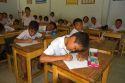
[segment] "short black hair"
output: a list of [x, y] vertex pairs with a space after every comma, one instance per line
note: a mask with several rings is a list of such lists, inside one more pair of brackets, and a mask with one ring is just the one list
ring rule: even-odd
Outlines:
[[73, 25], [76, 25], [74, 24], [78, 22], [82, 22], [82, 20], [80, 18], [76, 18], [75, 20], [74, 18]]
[[25, 12], [27, 10], [31, 11], [32, 10], [28, 7], [25, 7]]
[[116, 19], [116, 21], [120, 21], [122, 24], [122, 19]]
[[59, 19], [58, 22], [59, 23], [64, 23], [64, 20], [63, 19]]
[[16, 19], [13, 21], [19, 24], [21, 22], [17, 19]]
[[85, 18], [88, 18], [89, 21], [89, 17], [88, 16], [84, 16], [83, 18], [83, 22]]
[[37, 15], [33, 15], [34, 19], [37, 19]]
[[32, 29], [37, 32], [39, 28], [39, 23], [35, 21], [31, 21], [29, 24], [29, 29]]
[[57, 29], [56, 23], [55, 22], [51, 22], [48, 24], [52, 24], [54, 27], [54, 29]]
[[3, 34], [5, 31], [4, 25], [1, 23], [0, 24], [0, 34]]
[[47, 15], [46, 17], [45, 15], [44, 20], [44, 21], [48, 21], [49, 20]]
[[96, 18], [95, 17], [91, 17], [91, 21], [92, 19], [96, 20]]
[[73, 37], [73, 36], [76, 37], [75, 43], [80, 44], [78, 45], [82, 46], [83, 50], [87, 49], [86, 50], [89, 48], [89, 35], [87, 33], [83, 32], [76, 32], [78, 33], [74, 33], [74, 34], [70, 36]]

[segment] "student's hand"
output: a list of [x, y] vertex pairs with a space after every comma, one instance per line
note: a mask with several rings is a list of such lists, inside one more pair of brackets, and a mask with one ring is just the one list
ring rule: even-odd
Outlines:
[[63, 57], [65, 57], [64, 60], [69, 61], [73, 59], [71, 58], [73, 58], [71, 54], [68, 54]]
[[84, 55], [80, 54], [79, 54], [75, 57], [77, 57], [77, 60], [82, 61], [84, 61], [86, 59]]
[[32, 43], [33, 41], [33, 40], [29, 38], [29, 39], [26, 40], [27, 43]]

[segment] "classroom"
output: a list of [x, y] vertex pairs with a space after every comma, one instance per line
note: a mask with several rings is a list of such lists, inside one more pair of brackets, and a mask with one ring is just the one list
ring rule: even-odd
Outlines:
[[0, 0], [0, 83], [124, 83], [125, 81], [125, 65], [124, 67], [125, 61], [125, 10], [124, 12], [125, 6], [125, 0]]

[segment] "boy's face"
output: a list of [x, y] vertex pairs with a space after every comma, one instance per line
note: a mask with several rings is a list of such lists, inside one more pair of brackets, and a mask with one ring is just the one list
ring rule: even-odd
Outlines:
[[120, 28], [122, 24], [122, 22], [120, 21], [116, 21], [115, 24], [116, 28]]
[[84, 20], [83, 20], [86, 24], [89, 20], [88, 17], [84, 17]]
[[51, 31], [54, 30], [54, 25], [50, 24], [47, 26], [47, 31]]
[[74, 52], [72, 51], [81, 51], [83, 49], [80, 45], [75, 42], [76, 38], [77, 37], [69, 37], [69, 40], [68, 38], [66, 46], [67, 50]]
[[94, 24], [96, 24], [96, 19], [92, 19], [91, 22]]
[[76, 22], [74, 25], [75, 29], [79, 30], [77, 31], [82, 31], [83, 29], [83, 23], [81, 22]]
[[34, 36], [36, 33], [36, 31], [32, 29], [28, 29], [30, 36]]
[[30, 15], [30, 10], [26, 9], [25, 12], [27, 16]]

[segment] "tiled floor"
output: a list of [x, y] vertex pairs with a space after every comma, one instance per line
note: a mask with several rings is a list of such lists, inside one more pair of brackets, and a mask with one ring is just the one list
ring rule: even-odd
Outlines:
[[[115, 56], [115, 58], [113, 60], [110, 70], [108, 79], [108, 83], [125, 83], [125, 56], [119, 57], [121, 56]], [[15, 81], [15, 77], [13, 73], [8, 71], [8, 69], [7, 64], [0, 64], [0, 83], [17, 83]], [[44, 77], [43, 79], [44, 75], [42, 74], [36, 78], [33, 79], [33, 83], [44, 83], [44, 79], [43, 81]]]

